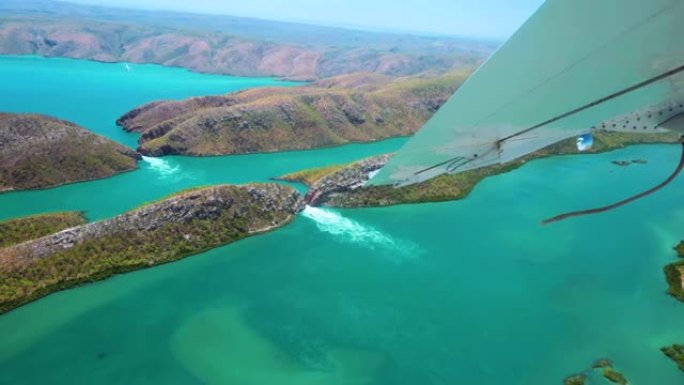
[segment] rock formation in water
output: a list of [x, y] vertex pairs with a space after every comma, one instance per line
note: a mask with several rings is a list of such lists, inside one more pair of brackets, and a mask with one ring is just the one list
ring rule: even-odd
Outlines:
[[0, 191], [43, 188], [56, 186], [69, 183], [108, 177], [126, 171], [135, 169], [140, 155], [128, 148], [91, 132], [72, 123], [41, 115], [17, 114], [0, 113]]
[[151, 266], [172, 261], [285, 225], [289, 222], [302, 207], [301, 195], [291, 187], [275, 184], [257, 184], [240, 186], [225, 185], [186, 191], [172, 197], [107, 220], [83, 225], [0, 250], [0, 314], [49, 293], [83, 283], [106, 278], [114, 274]]
[[65, 57], [112, 62], [150, 63], [188, 68], [194, 71], [245, 76], [273, 76], [290, 79], [311, 80], [362, 71], [374, 72], [397, 76], [407, 76], [430, 70], [446, 71], [479, 64], [491, 54], [498, 44], [467, 39], [431, 37], [369, 32], [224, 16], [217, 16], [95, 7], [51, 1], [31, 0], [5, 0], [0, 3], [0, 54], [34, 54], [52, 57]]
[[680, 369], [684, 371], [684, 345], [676, 345], [678, 344], [663, 348], [661, 350], [665, 355], [676, 363]]
[[126, 130], [141, 133], [139, 151], [145, 155], [158, 156], [173, 154], [202, 156], [209, 155], [236, 154], [306, 149], [345, 144], [351, 142], [368, 142], [392, 137], [411, 135], [444, 103], [467, 76], [467, 71], [436, 77], [416, 77], [395, 79], [375, 74], [354, 74], [326, 80], [307, 86], [292, 88], [277, 88], [255, 89], [222, 96], [215, 96], [176, 101], [156, 102], [139, 107], [121, 117], [117, 122]]
[[[680, 301], [684, 302], [684, 261], [679, 261], [665, 266], [664, 270], [668, 287], [668, 293]], [[681, 242], [674, 248], [680, 258], [684, 258], [684, 241]]]
[[589, 368], [580, 373], [569, 376], [563, 382], [564, 385], [584, 385], [588, 383], [589, 375], [594, 371], [600, 371], [602, 376], [607, 380], [618, 385], [627, 385], [628, 381], [625, 375], [614, 368], [613, 362], [607, 358], [598, 360]]

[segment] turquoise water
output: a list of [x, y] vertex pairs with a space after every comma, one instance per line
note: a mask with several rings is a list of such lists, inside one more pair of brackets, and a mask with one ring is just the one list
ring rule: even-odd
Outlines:
[[[75, 122], [93, 131], [135, 148], [138, 135], [126, 133], [114, 124], [115, 120], [123, 114], [141, 104], [161, 99], [179, 99], [188, 97], [223, 93], [260, 86], [293, 86], [301, 83], [284, 82], [266, 78], [249, 78], [203, 75], [176, 68], [167, 68], [154, 65], [131, 65], [131, 72], [126, 72], [124, 64], [108, 64], [67, 59], [49, 59], [32, 56], [1, 56], [0, 64], [0, 112], [35, 112], [51, 115]], [[183, 189], [199, 185], [264, 181], [287, 173], [320, 166], [349, 162], [380, 153], [396, 151], [406, 139], [393, 139], [373, 144], [360, 144], [321, 150], [208, 158], [166, 157], [162, 159], [148, 158], [139, 164], [140, 169], [108, 179], [71, 185], [49, 190], [0, 194], [0, 219], [52, 211], [83, 210], [91, 221], [106, 218]]]
[[249, 88], [269, 86], [293, 86], [301, 83], [280, 81], [270, 78], [250, 78], [223, 76], [209, 76], [192, 72], [179, 68], [165, 68], [155, 65], [129, 64], [131, 71], [127, 71], [124, 63], [110, 64], [59, 58], [44, 58], [33, 56], [3, 56], [0, 60], [1, 94], [0, 108], [2, 112], [39, 113], [51, 115], [74, 122], [95, 132], [132, 147], [137, 147], [137, 136], [128, 134], [116, 127], [115, 122], [120, 116], [139, 105], [161, 99], [182, 99], [195, 96], [217, 95]]
[[406, 141], [401, 138], [370, 144], [357, 144], [321, 150], [280, 153], [201, 158], [181, 157], [147, 158], [139, 164], [138, 170], [106, 179], [84, 183], [73, 184], [51, 189], [0, 194], [0, 220], [20, 216], [45, 212], [72, 210], [84, 210], [88, 219], [95, 220], [111, 217], [149, 202], [189, 187], [226, 183], [238, 184], [253, 182], [267, 182], [271, 178], [297, 171], [316, 167], [350, 162], [377, 154], [395, 151]]
[[[657, 350], [662, 346], [684, 341], [684, 306], [666, 295], [662, 267], [675, 258], [671, 247], [683, 237], [684, 208], [681, 199], [684, 178], [656, 195], [613, 212], [542, 227], [539, 220], [566, 211], [618, 200], [662, 180], [673, 168], [679, 155], [677, 146], [637, 146], [607, 154], [559, 157], [531, 162], [517, 171], [487, 179], [464, 201], [356, 210], [307, 209], [291, 226], [174, 263], [52, 295], [0, 317], [0, 384], [345, 384], [469, 384], [559, 385], [565, 376], [586, 368], [593, 360], [609, 356], [634, 384], [677, 385], [684, 381], [684, 375]], [[142, 170], [103, 181], [77, 184], [50, 190], [0, 195], [0, 212], [15, 215], [62, 207], [87, 209], [91, 217], [106, 217], [177, 186], [266, 177], [269, 171], [366, 154], [402, 144], [393, 142], [294, 153], [198, 159], [165, 158], [165, 164], [146, 163]], [[609, 162], [642, 158], [650, 163], [621, 168]]]

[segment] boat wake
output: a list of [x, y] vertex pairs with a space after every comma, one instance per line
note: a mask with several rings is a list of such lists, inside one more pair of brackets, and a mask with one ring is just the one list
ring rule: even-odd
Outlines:
[[334, 235], [336, 239], [340, 241], [360, 245], [372, 249], [381, 249], [392, 251], [394, 256], [399, 255], [404, 259], [418, 255], [419, 247], [410, 241], [398, 240], [383, 232], [373, 227], [343, 216], [340, 213], [330, 210], [307, 206], [302, 213], [303, 216], [314, 221], [320, 231]]

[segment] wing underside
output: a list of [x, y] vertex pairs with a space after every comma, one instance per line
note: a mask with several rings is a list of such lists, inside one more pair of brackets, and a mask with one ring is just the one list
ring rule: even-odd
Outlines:
[[483, 65], [368, 184], [375, 185], [389, 184], [402, 185], [417, 183], [445, 173], [455, 173], [512, 160], [567, 138], [587, 133], [594, 129], [635, 132], [656, 132], [663, 129], [662, 125], [684, 112], [684, 11], [684, 0], [548, 0], [534, 16], [490, 59]]

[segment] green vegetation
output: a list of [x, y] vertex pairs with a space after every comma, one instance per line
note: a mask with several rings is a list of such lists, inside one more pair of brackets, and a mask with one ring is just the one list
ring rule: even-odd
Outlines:
[[618, 371], [611, 367], [605, 367], [602, 371], [604, 377], [610, 381], [617, 384], [624, 385], [628, 384], [628, 382], [624, 375]]
[[289, 174], [275, 178], [276, 180], [280, 180], [301, 183], [310, 186], [315, 182], [326, 176], [336, 172], [349, 165], [334, 165], [321, 168], [317, 168], [300, 171]]
[[620, 372], [615, 369], [612, 360], [606, 359], [601, 359], [596, 361], [587, 369], [581, 373], [570, 376], [565, 379], [563, 385], [585, 385], [587, 380], [588, 373], [595, 371], [600, 371], [604, 378], [614, 383], [622, 385], [626, 385], [629, 383], [626, 377]]
[[66, 229], [84, 224], [86, 221], [82, 213], [78, 212], [65, 212], [63, 213], [52, 213], [21, 218], [0, 222], [0, 248], [8, 247], [14, 245], [55, 233]]
[[[465, 198], [479, 182], [487, 177], [511, 171], [523, 165], [530, 160], [557, 155], [578, 154], [574, 139], [568, 139], [509, 163], [482, 168], [451, 175], [442, 175], [422, 183], [399, 188], [395, 188], [391, 186], [380, 186], [364, 187], [351, 192], [333, 193], [323, 199], [326, 205], [338, 207], [361, 207], [384, 206], [400, 204], [445, 201]], [[620, 148], [633, 144], [664, 143], [674, 143], [678, 141], [678, 135], [673, 133], [645, 134], [636, 134], [609, 132], [596, 132], [595, 137], [595, 146], [589, 153], [603, 152]], [[305, 175], [328, 176], [321, 170], [307, 170]], [[292, 177], [296, 173], [282, 178]], [[303, 179], [310, 186], [309, 181]]]
[[[664, 270], [668, 287], [668, 293], [680, 301], [684, 302], [684, 261], [670, 264], [665, 266]], [[661, 351], [678, 365], [681, 370], [684, 370], [684, 345], [676, 344], [668, 347], [661, 348]], [[675, 247], [675, 249], [679, 257], [684, 259], [684, 241]]]
[[601, 369], [611, 367], [613, 366], [613, 362], [611, 360], [607, 359], [601, 359], [594, 362], [594, 364], [592, 366], [593, 369]]
[[680, 301], [684, 302], [684, 262], [680, 262], [667, 265], [664, 269], [665, 274], [668, 285], [668, 293]]
[[684, 241], [682, 241], [674, 248], [677, 253], [679, 257], [684, 258]]
[[[684, 303], [684, 261], [681, 262], [676, 262], [665, 266], [664, 270], [668, 287], [668, 293]], [[680, 258], [684, 258], [684, 241], [681, 242], [674, 248]]]
[[661, 350], [665, 355], [671, 359], [678, 365], [681, 370], [684, 370], [684, 345], [673, 345], [673, 346], [662, 348]]
[[107, 177], [123, 172], [135, 169], [140, 155], [123, 146], [68, 122], [45, 116], [20, 114], [0, 114], [0, 149], [0, 190], [32, 189], [52, 187], [68, 183]]
[[141, 132], [139, 151], [152, 156], [175, 154], [199, 156], [298, 150], [340, 145], [352, 142], [368, 142], [415, 133], [437, 110], [469, 75], [470, 71], [462, 70], [438, 76], [417, 76], [405, 78], [393, 78], [375, 74], [352, 74], [329, 79], [307, 86], [288, 88], [255, 89], [228, 95], [147, 104], [125, 114], [117, 121], [125, 130]]
[[144, 202], [135, 207], [134, 209], [138, 209], [142, 208], [162, 202], [170, 199], [176, 197], [183, 195], [187, 193], [198, 191], [212, 187], [212, 185], [201, 185], [187, 188], [179, 191], [168, 194], [160, 198], [149, 201]]
[[106, 278], [117, 274], [173, 261], [289, 223], [298, 208], [299, 196], [293, 188], [274, 184], [241, 186], [221, 186], [188, 192], [170, 199], [127, 213], [112, 219], [79, 227], [69, 236], [59, 234], [0, 250], [0, 314], [55, 291]]
[[586, 375], [582, 374], [576, 374], [578, 375], [573, 375], [565, 379], [563, 384], [566, 385], [585, 385], [586, 383]]

